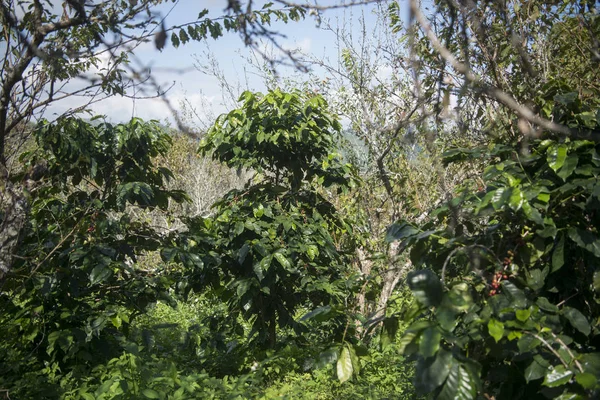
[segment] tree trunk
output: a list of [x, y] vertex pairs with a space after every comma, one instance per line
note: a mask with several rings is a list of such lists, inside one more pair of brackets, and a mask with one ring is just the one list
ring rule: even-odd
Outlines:
[[8, 180], [4, 180], [4, 182], [0, 182], [0, 283], [11, 270], [14, 256], [17, 249], [22, 230], [27, 218], [29, 204], [23, 190], [15, 187]]
[[371, 325], [378, 324], [385, 318], [388, 301], [399, 282], [406, 274], [412, 264], [409, 259], [402, 267], [398, 266], [398, 259], [400, 255], [398, 252], [400, 242], [395, 242], [390, 245], [389, 254], [389, 258], [391, 262], [390, 268], [387, 269], [383, 275], [383, 286], [379, 296], [376, 309], [370, 317], [369, 320]]

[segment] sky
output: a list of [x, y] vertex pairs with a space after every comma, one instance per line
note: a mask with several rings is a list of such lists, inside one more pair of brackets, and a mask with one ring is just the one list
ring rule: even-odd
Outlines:
[[[214, 40], [209, 38], [200, 42], [191, 41], [175, 50], [168, 39], [166, 48], [159, 52], [151, 42], [143, 44], [136, 49], [135, 56], [142, 64], [151, 68], [153, 77], [163, 88], [171, 87], [166, 96], [173, 108], [189, 115], [183, 120], [197, 127], [204, 128], [217, 116], [233, 108], [235, 104], [232, 98], [238, 96], [242, 90], [264, 91], [266, 87], [262, 71], [262, 58], [245, 45], [237, 33], [225, 33], [224, 37]], [[314, 16], [307, 15], [301, 22], [275, 23], [272, 28], [283, 35], [279, 43], [286, 49], [296, 49], [315, 58], [326, 60], [331, 64], [338, 63], [339, 57], [335, 34], [325, 28], [329, 26], [338, 27], [342, 24], [352, 22], [352, 28], [345, 34], [351, 34], [359, 28], [358, 18], [363, 16], [367, 25], [375, 24], [377, 19], [373, 12], [375, 5], [368, 5], [322, 12], [320, 25]], [[90, 106], [93, 113], [104, 115], [113, 122], [123, 122], [135, 116], [148, 120], [153, 119], [172, 124], [174, 120], [172, 113], [161, 99], [133, 100], [127, 97], [115, 96]], [[165, 18], [165, 27], [181, 24], [193, 20], [203, 8], [207, 8], [211, 19], [225, 14], [226, 0], [180, 0], [155, 7], [153, 11]], [[298, 83], [309, 79], [309, 75], [292, 68], [279, 65], [276, 69], [279, 79], [290, 79]], [[48, 118], [80, 105], [81, 99], [71, 98], [54, 105], [45, 113]], [[212, 65], [230, 86], [231, 92], [224, 91], [220, 80], [210, 74], [196, 69], [194, 64]], [[268, 43], [264, 42], [260, 46], [261, 50], [278, 58], [282, 55]], [[317, 68], [312, 70], [312, 80], [326, 79], [325, 72]], [[344, 0], [321, 0], [320, 5], [336, 4]], [[264, 2], [254, 0], [254, 8], [259, 9]], [[409, 7], [405, 1], [400, 1], [402, 12]]]

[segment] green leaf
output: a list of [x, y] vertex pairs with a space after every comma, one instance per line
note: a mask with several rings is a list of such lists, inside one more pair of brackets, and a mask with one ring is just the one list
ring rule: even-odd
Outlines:
[[319, 255], [319, 251], [316, 245], [308, 245], [307, 248], [306, 252], [310, 260], [312, 261]]
[[532, 335], [528, 334], [524, 334], [518, 341], [517, 345], [521, 353], [525, 353], [530, 351], [534, 349], [538, 346], [539, 346], [541, 342], [536, 338]]
[[490, 319], [488, 323], [488, 330], [490, 335], [494, 338], [496, 342], [499, 342], [503, 336], [504, 332], [504, 327], [503, 323], [494, 319]]
[[264, 206], [261, 204], [260, 203], [258, 207], [253, 209], [253, 214], [255, 218], [260, 219], [264, 214]]
[[547, 151], [547, 161], [550, 167], [556, 172], [562, 167], [565, 161], [567, 154], [567, 146], [563, 144], [558, 145], [550, 146]]
[[171, 36], [171, 40], [173, 47], [178, 48], [180, 44], [180, 40], [178, 36], [177, 36], [174, 31]]
[[504, 279], [501, 284], [507, 297], [511, 300], [512, 305], [518, 308], [523, 308], [527, 307], [527, 300], [525, 296], [524, 292], [511, 282]]
[[419, 302], [426, 306], [435, 306], [439, 305], [442, 299], [443, 288], [439, 279], [435, 273], [430, 270], [420, 270], [416, 271], [413, 271], [408, 274], [407, 279], [408, 285]]
[[548, 368], [540, 363], [534, 359], [532, 362], [525, 370], [524, 376], [528, 384], [530, 381], [540, 379], [544, 377], [548, 371]]
[[544, 221], [542, 216], [540, 212], [534, 207], [526, 201], [524, 201], [522, 205], [523, 212], [524, 212], [528, 219], [538, 224], [539, 225], [543, 225]]
[[112, 269], [103, 264], [97, 264], [92, 270], [89, 277], [90, 281], [92, 285], [103, 282], [111, 276], [113, 272]]
[[158, 399], [160, 398], [160, 394], [156, 391], [152, 389], [147, 388], [142, 390], [142, 394], [147, 398], [152, 399]]
[[517, 310], [516, 312], [516, 316], [518, 320], [524, 322], [528, 320], [531, 314], [530, 310], [526, 309], [522, 309], [524, 310]]
[[591, 330], [590, 324], [583, 314], [578, 310], [574, 308], [570, 307], [565, 307], [562, 312], [563, 316], [571, 323], [571, 325], [582, 333], [587, 336], [590, 334]]
[[571, 175], [576, 168], [579, 160], [578, 156], [574, 155], [569, 155], [566, 159], [562, 167], [558, 172], [558, 176], [562, 178], [564, 182]]
[[595, 375], [590, 373], [580, 373], [575, 376], [576, 381], [583, 387], [588, 390], [593, 390], [596, 386], [598, 381]]
[[568, 232], [569, 238], [579, 246], [593, 253], [596, 257], [600, 257], [600, 241], [597, 236], [588, 231], [582, 229], [576, 228], [569, 228]]
[[437, 399], [444, 400], [471, 400], [476, 398], [477, 390], [477, 385], [475, 381], [466, 369], [461, 364], [455, 363], [449, 372], [448, 376], [440, 393]]
[[348, 348], [345, 344], [341, 351], [338, 359], [336, 368], [338, 380], [342, 383], [346, 382], [348, 380], [352, 377], [353, 369], [351, 356]]
[[238, 253], [237, 260], [240, 265], [243, 264], [248, 254], [250, 249], [250, 245], [247, 243], [245, 243], [238, 251]]
[[522, 207], [525, 200], [524, 194], [518, 187], [514, 187], [512, 191], [512, 193], [510, 197], [509, 204], [510, 208], [514, 210], [514, 211], [518, 211]]
[[238, 236], [243, 232], [245, 228], [245, 224], [242, 222], [236, 222], [235, 226], [234, 227], [233, 234], [234, 236]]
[[454, 363], [454, 359], [451, 353], [443, 349], [440, 349], [435, 358], [431, 357], [427, 359], [420, 359], [416, 366], [415, 381], [415, 386], [418, 392], [423, 393], [431, 392], [441, 385], [446, 379]]
[[383, 325], [381, 330], [380, 339], [380, 344], [382, 349], [384, 349], [392, 343], [394, 342], [399, 326], [399, 322], [398, 318], [394, 317], [386, 317], [383, 322]]
[[552, 254], [552, 272], [555, 272], [561, 268], [564, 264], [564, 252], [565, 238], [562, 233], [558, 242]]
[[282, 266], [286, 269], [287, 269], [291, 268], [291, 264], [289, 260], [281, 253], [279, 252], [277, 252], [273, 254], [273, 255]]
[[508, 199], [510, 199], [512, 194], [512, 188], [507, 188], [501, 187], [494, 191], [494, 194], [491, 201], [493, 206], [494, 210], [498, 210], [502, 208], [504, 206]]
[[600, 270], [596, 271], [595, 270], [593, 277], [593, 286], [595, 291], [600, 291]]
[[324, 306], [321, 306], [306, 314], [300, 318], [300, 321], [314, 320], [318, 322], [322, 322], [329, 318], [332, 313], [332, 308], [328, 305]]
[[419, 347], [419, 350], [422, 356], [426, 358], [428, 357], [432, 357], [436, 354], [440, 347], [441, 333], [436, 327], [430, 327], [425, 330], [421, 336]]
[[572, 378], [573, 372], [567, 369], [562, 365], [558, 365], [547, 374], [542, 385], [550, 387], [555, 387], [560, 386], [566, 383]]
[[387, 231], [385, 240], [388, 242], [392, 242], [394, 241], [403, 239], [418, 234], [420, 230], [407, 223], [394, 223], [389, 227]]

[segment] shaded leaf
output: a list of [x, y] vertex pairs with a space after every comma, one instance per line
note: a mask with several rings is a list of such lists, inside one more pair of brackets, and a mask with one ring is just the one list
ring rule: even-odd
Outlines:
[[552, 272], [559, 270], [564, 264], [564, 249], [565, 239], [562, 233], [558, 242], [556, 245], [552, 254]]
[[455, 363], [450, 371], [442, 389], [437, 399], [450, 400], [470, 400], [475, 399], [477, 392], [477, 386], [476, 382], [465, 368], [461, 364]]
[[593, 253], [596, 257], [600, 257], [600, 241], [597, 236], [588, 231], [577, 228], [569, 228], [568, 232], [569, 238], [579, 246]]
[[422, 333], [419, 345], [419, 350], [422, 356], [426, 358], [434, 356], [440, 348], [441, 332], [435, 327], [429, 327]]
[[436, 274], [430, 270], [421, 270], [410, 272], [407, 277], [408, 285], [419, 302], [426, 306], [436, 306], [441, 302], [443, 289], [440, 281]]
[[544, 377], [548, 371], [548, 367], [544, 366], [534, 359], [532, 362], [525, 370], [524, 376], [527, 382], [534, 380], [540, 379]]
[[386, 234], [386, 238], [385, 238], [387, 242], [391, 242], [402, 239], [418, 234], [420, 230], [407, 223], [393, 223], [388, 229]]
[[420, 359], [416, 366], [415, 386], [420, 393], [427, 393], [433, 391], [445, 381], [453, 365], [454, 361], [451, 353], [443, 349], [439, 349], [436, 358]]
[[570, 307], [565, 307], [562, 312], [563, 316], [568, 319], [572, 326], [578, 330], [582, 333], [587, 336], [590, 334], [591, 330], [590, 324], [583, 314], [578, 310], [574, 308]]

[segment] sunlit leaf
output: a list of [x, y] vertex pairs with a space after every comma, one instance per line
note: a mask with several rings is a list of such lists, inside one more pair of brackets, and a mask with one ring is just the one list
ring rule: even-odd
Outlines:
[[572, 370], [568, 370], [562, 365], [558, 365], [547, 373], [544, 380], [543, 385], [550, 387], [555, 387], [560, 386], [567, 383], [571, 378], [573, 374]]
[[490, 319], [488, 323], [488, 330], [490, 335], [494, 338], [496, 342], [500, 341], [503, 336], [504, 332], [504, 326], [501, 322], [494, 319]]
[[340, 353], [337, 363], [336, 368], [338, 380], [343, 383], [350, 379], [353, 373], [353, 369], [351, 357], [348, 347], [344, 345]]

